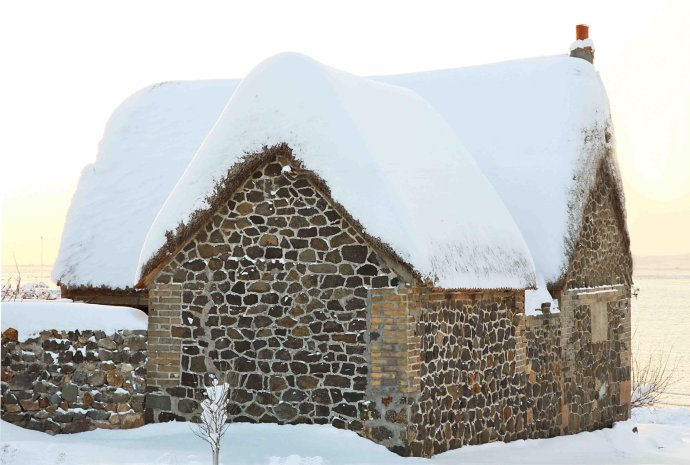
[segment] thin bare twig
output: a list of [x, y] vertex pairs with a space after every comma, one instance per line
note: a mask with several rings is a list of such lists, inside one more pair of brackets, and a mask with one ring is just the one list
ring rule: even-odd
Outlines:
[[[654, 357], [655, 350], [649, 350], [647, 356], [642, 358], [637, 350], [633, 350], [633, 357], [631, 365], [631, 387], [632, 391], [631, 408], [652, 407], [663, 403], [663, 399], [677, 380], [677, 374], [678, 359], [672, 360], [673, 351], [671, 346], [667, 351], [656, 351], [660, 356]], [[632, 340], [637, 342], [637, 326], [632, 333]]]
[[232, 373], [224, 382], [220, 382], [214, 377], [210, 383], [205, 383], [205, 397], [201, 402], [201, 406], [202, 410], [199, 423], [195, 424], [191, 427], [193, 433], [198, 437], [209, 444], [211, 448], [213, 456], [213, 464], [218, 465], [221, 445], [221, 441], [227, 430], [230, 425], [228, 421], [232, 405], [231, 401], [233, 397], [231, 394], [235, 391], [231, 388], [236, 387], [237, 373]]

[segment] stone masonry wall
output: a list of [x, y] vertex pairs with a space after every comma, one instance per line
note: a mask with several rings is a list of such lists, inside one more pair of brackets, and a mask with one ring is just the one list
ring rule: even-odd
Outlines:
[[369, 330], [371, 365], [367, 398], [369, 402], [365, 424], [365, 435], [402, 455], [428, 456], [467, 444], [476, 444], [498, 440], [507, 441], [525, 437], [525, 420], [521, 409], [523, 392], [520, 387], [523, 375], [517, 364], [517, 326], [523, 306], [523, 292], [436, 292], [423, 288], [373, 290]]
[[101, 331], [60, 331], [51, 330], [41, 332], [39, 337], [30, 338], [23, 342], [17, 342], [16, 338], [2, 337], [2, 419], [20, 426], [53, 434], [81, 432], [98, 428], [113, 429], [138, 427], [144, 424], [144, 399], [146, 368], [146, 331], [121, 331], [108, 335]]
[[421, 388], [421, 340], [417, 334], [417, 324], [419, 320], [421, 291], [417, 288], [385, 288], [383, 289], [372, 289], [368, 314], [369, 370], [366, 398], [366, 408], [363, 412], [364, 428], [363, 435], [402, 455], [409, 455], [409, 443], [410, 405], [417, 398]]
[[[623, 285], [571, 290], [562, 294], [560, 301], [560, 313], [525, 317], [525, 330], [526, 360], [524, 366], [526, 378], [525, 391], [527, 398], [527, 420], [530, 438], [550, 437], [609, 427], [615, 422], [628, 419], [630, 405], [630, 308], [629, 289]], [[598, 321], [593, 316], [593, 312], [599, 312]]]
[[[629, 288], [622, 286], [568, 291], [561, 299], [561, 314], [564, 319], [562, 340], [564, 365], [562, 384], [564, 404], [563, 435], [609, 427], [615, 422], [629, 418], [631, 389], [630, 376], [630, 340], [631, 322]], [[601, 312], [603, 324], [603, 339], [597, 340], [593, 334], [594, 325], [593, 312]]]
[[[235, 412], [232, 421], [291, 423], [326, 423], [360, 432], [368, 405], [365, 399], [369, 369], [367, 346], [367, 310], [370, 288], [398, 287], [399, 279], [372, 247], [368, 245], [355, 228], [348, 224], [307, 179], [283, 170], [280, 163], [271, 163], [258, 170], [212, 217], [208, 224], [158, 273], [150, 288], [149, 330], [150, 374], [147, 414], [149, 421], [192, 420], [200, 413], [199, 401], [206, 374], [239, 373], [239, 381], [234, 394]], [[179, 294], [182, 302], [173, 300]]]
[[285, 171], [278, 162], [259, 169], [160, 272], [150, 286], [149, 353], [149, 384], [146, 399], [146, 421], [193, 420], [198, 416], [202, 388], [209, 375], [238, 374], [233, 421], [292, 423], [328, 423], [357, 432], [402, 455], [428, 456], [468, 444], [554, 436], [601, 428], [628, 417], [630, 397], [630, 292], [631, 262], [611, 180], [602, 168], [598, 185], [585, 209], [584, 225], [562, 288], [556, 291], [561, 312], [539, 316], [524, 316], [524, 291], [466, 292], [441, 292], [404, 281], [306, 178]]
[[525, 354], [524, 371], [526, 376], [525, 387], [528, 401], [527, 420], [530, 437], [537, 438], [588, 431], [612, 425], [616, 421], [629, 418], [630, 388], [630, 287], [632, 280], [632, 260], [624, 227], [623, 211], [613, 180], [603, 161], [597, 173], [597, 179], [583, 213], [581, 230], [560, 290], [556, 291], [559, 301], [560, 313], [525, 317], [523, 337], [520, 343]]
[[416, 331], [421, 340], [420, 396], [411, 404], [409, 442], [410, 454], [428, 456], [465, 445], [486, 443], [493, 441], [509, 441], [524, 437], [525, 422], [521, 410], [521, 393], [520, 372], [516, 369], [517, 329], [522, 292], [473, 293], [433, 293], [423, 297], [420, 303], [422, 309]]
[[620, 284], [632, 286], [632, 258], [628, 240], [623, 229], [624, 225], [623, 213], [613, 181], [603, 161], [598, 171], [594, 190], [590, 194], [581, 219], [582, 224], [578, 241], [575, 245], [568, 269], [565, 275], [563, 290]]
[[169, 388], [173, 389], [180, 384], [180, 371], [182, 350], [181, 337], [192, 337], [191, 329], [182, 325], [182, 285], [178, 283], [159, 284], [149, 291], [148, 342], [147, 385], [146, 408], [146, 422], [154, 422], [154, 411], [160, 411], [157, 421], [168, 421], [176, 418], [170, 411], [171, 405], [169, 396], [162, 396], [158, 394]]
[[[562, 295], [560, 313], [525, 317], [523, 292], [437, 293], [420, 288], [373, 290], [369, 330], [371, 357], [364, 435], [402, 455], [429, 456], [464, 445], [532, 438], [543, 438], [603, 428], [628, 417], [630, 396], [629, 345], [630, 317], [626, 286], [575, 290]], [[592, 322], [590, 307], [599, 313], [598, 322]]]
[[526, 344], [526, 357], [524, 367], [525, 378], [524, 383], [525, 405], [527, 432], [529, 438], [545, 438], [560, 435], [563, 421], [562, 376], [563, 359], [562, 338], [562, 322], [561, 313], [533, 316], [523, 317], [525, 321], [524, 339]]
[[569, 267], [565, 274], [564, 285], [559, 298], [562, 322], [563, 373], [564, 405], [562, 433], [571, 433], [600, 428], [629, 417], [631, 357], [630, 305], [632, 278], [632, 258], [626, 233], [623, 208], [607, 165], [602, 161], [597, 173], [597, 181], [584, 209], [580, 234], [572, 255]]

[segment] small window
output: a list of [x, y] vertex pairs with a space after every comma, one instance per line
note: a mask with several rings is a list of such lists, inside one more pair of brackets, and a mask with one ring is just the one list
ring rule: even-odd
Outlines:
[[607, 302], [595, 302], [590, 306], [591, 310], [591, 335], [593, 343], [606, 341], [608, 338], [608, 319]]

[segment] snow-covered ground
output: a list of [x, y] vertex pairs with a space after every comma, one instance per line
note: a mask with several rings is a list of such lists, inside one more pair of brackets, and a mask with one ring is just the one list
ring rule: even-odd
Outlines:
[[[507, 444], [497, 443], [463, 448], [438, 455], [432, 459], [402, 458], [375, 444], [352, 433], [327, 426], [305, 425], [292, 426], [233, 424], [224, 438], [221, 453], [221, 464], [313, 465], [330, 464], [462, 464], [485, 463], [508, 464], [650, 464], [664, 463], [690, 464], [690, 409], [662, 409], [654, 411], [636, 411], [631, 420], [617, 424], [611, 429], [543, 440], [518, 441]], [[2, 422], [0, 426], [0, 464], [60, 464], [64, 465], [97, 464], [129, 465], [134, 464], [209, 464], [211, 455], [207, 445], [193, 435], [186, 423], [155, 424], [132, 430], [101, 430], [73, 435], [49, 436], [43, 433], [27, 430]], [[635, 426], [639, 433], [632, 432]]]

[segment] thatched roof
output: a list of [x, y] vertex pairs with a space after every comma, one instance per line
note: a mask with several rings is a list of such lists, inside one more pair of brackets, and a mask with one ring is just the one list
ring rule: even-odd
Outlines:
[[221, 112], [225, 103], [234, 90], [236, 82], [230, 81], [167, 82], [148, 87], [131, 96], [116, 109], [107, 124], [96, 161], [84, 168], [68, 212], [57, 259], [52, 274], [53, 280], [71, 288], [106, 290], [131, 288], [136, 281], [138, 259], [145, 236], [155, 217], [196, 150]]
[[150, 229], [142, 249], [140, 264], [144, 267], [160, 251], [171, 231], [190, 222], [198, 212], [209, 209], [209, 197], [228, 171], [241, 170], [248, 161], [242, 154], [255, 152], [263, 146], [288, 144], [294, 157], [323, 180], [335, 201], [359, 223], [366, 234], [384, 244], [421, 276], [440, 287], [471, 289], [503, 288], [524, 289], [534, 285], [533, 265], [524, 240], [498, 195], [442, 117], [424, 100], [409, 90], [358, 77], [327, 67], [301, 55], [283, 54], [262, 62], [241, 82], [222, 114], [171, 193]]
[[[619, 203], [624, 206], [623, 191], [616, 159], [613, 132], [607, 95], [599, 74], [590, 62], [565, 56], [559, 56], [513, 61], [488, 65], [380, 78], [386, 82], [410, 88], [431, 103], [453, 127], [506, 204], [527, 242], [539, 277], [550, 283], [559, 282], [568, 265], [573, 248], [579, 235], [582, 213], [601, 163], [605, 163], [619, 197]], [[622, 218], [623, 233], [627, 236], [623, 209]]]
[[[443, 71], [373, 78], [380, 81], [411, 89], [414, 93], [408, 97], [433, 108], [464, 144], [507, 207], [529, 248], [529, 254], [541, 279], [554, 283], [560, 279], [578, 235], [582, 208], [590, 190], [595, 168], [604, 162], [620, 194], [621, 224], [625, 232], [625, 217], [606, 94], [598, 75], [590, 63], [566, 55]], [[68, 217], [54, 277], [69, 284], [123, 287], [134, 284], [145, 235], [173, 186], [188, 165], [239, 81], [202, 81], [171, 83], [140, 92], [119, 110], [108, 125], [97, 162], [84, 171]], [[257, 152], [263, 144], [259, 141], [231, 154], [215, 175], [216, 180], [222, 179], [246, 151]], [[132, 177], [138, 186], [152, 186], [148, 191], [124, 190], [115, 180]], [[420, 184], [437, 190], [441, 183]], [[354, 166], [353, 170], [366, 171], [369, 166]], [[117, 237], [123, 242], [116, 248], [111, 247]], [[324, 175], [317, 166], [307, 166], [320, 175]], [[131, 222], [133, 211], [142, 220]], [[168, 167], [162, 174], [153, 167]], [[330, 176], [321, 176], [328, 185]], [[295, 146], [298, 159], [301, 147]], [[142, 264], [151, 258], [142, 257]]]

